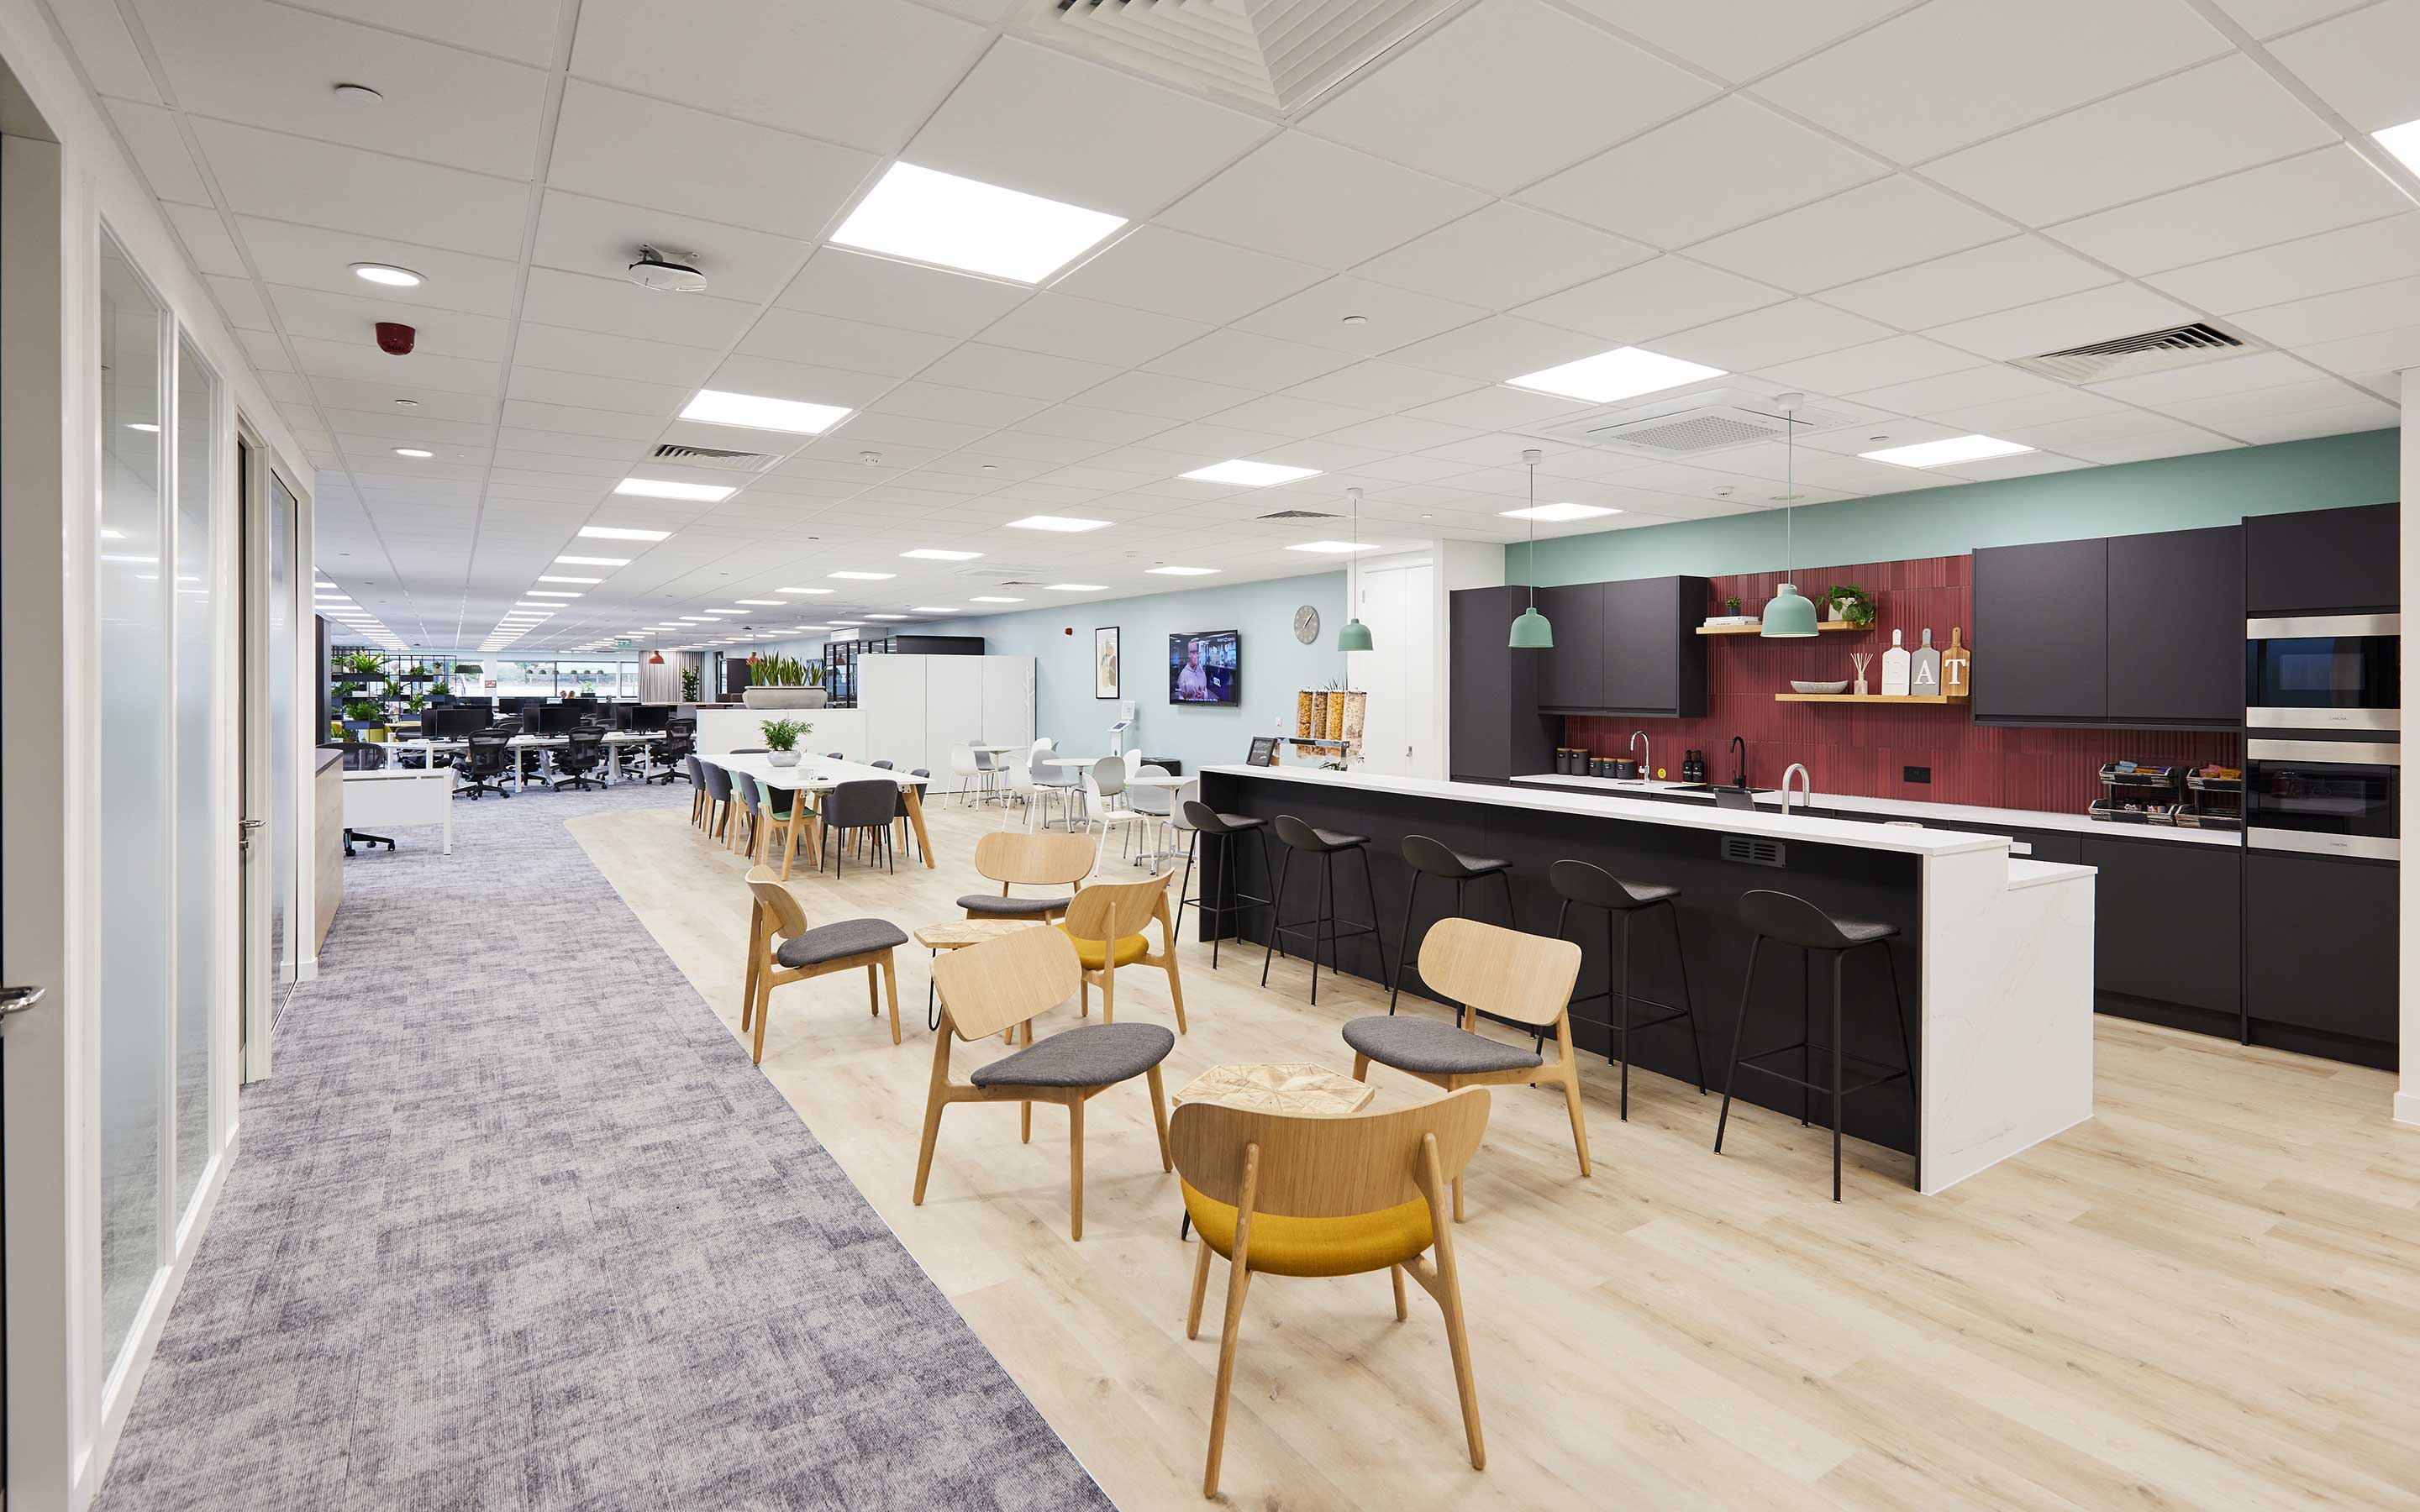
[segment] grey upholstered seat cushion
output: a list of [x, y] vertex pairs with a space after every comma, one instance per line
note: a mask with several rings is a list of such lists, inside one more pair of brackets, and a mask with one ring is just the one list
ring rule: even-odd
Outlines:
[[1003, 918], [1044, 918], [1047, 914], [1067, 910], [1073, 900], [1070, 896], [1042, 897], [1001, 896], [979, 893], [961, 896], [957, 901], [958, 906], [971, 914]]
[[1465, 1031], [1436, 1020], [1400, 1015], [1364, 1017], [1349, 1021], [1342, 1029], [1343, 1038], [1355, 1051], [1377, 1062], [1399, 1070], [1428, 1074], [1466, 1074], [1539, 1067], [1544, 1062], [1538, 1054]]
[[976, 1087], [1016, 1086], [1065, 1088], [1105, 1086], [1143, 1074], [1171, 1053], [1176, 1039], [1170, 1029], [1152, 1024], [1129, 1023], [1079, 1026], [1054, 1033], [1028, 1048], [974, 1070], [970, 1080]]
[[798, 969], [858, 954], [892, 948], [906, 943], [908, 936], [889, 920], [872, 918], [845, 920], [811, 929], [782, 943], [776, 953], [777, 964], [783, 968]]
[[1843, 938], [1855, 943], [1864, 943], [1891, 936], [1898, 933], [1897, 926], [1886, 922], [1837, 918], [1832, 921]]

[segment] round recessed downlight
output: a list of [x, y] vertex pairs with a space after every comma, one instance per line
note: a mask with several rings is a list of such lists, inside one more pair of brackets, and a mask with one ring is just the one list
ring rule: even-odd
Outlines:
[[1342, 323], [1349, 327], [1358, 327], [1368, 324], [1368, 316], [1357, 314], [1344, 316], [1342, 319]]
[[417, 286], [425, 282], [424, 277], [415, 271], [394, 265], [365, 262], [349, 265], [355, 275], [363, 280], [386, 286], [404, 287]]
[[333, 91], [339, 103], [355, 106], [372, 105], [381, 102], [383, 98], [380, 91], [370, 86], [357, 83], [344, 82], [333, 85]]
[[397, 407], [414, 408], [419, 407], [419, 401], [408, 398], [397, 398], [392, 401]]
[[397, 447], [393, 449], [396, 455], [409, 458], [423, 459], [433, 457], [433, 452], [425, 449], [406, 447]]

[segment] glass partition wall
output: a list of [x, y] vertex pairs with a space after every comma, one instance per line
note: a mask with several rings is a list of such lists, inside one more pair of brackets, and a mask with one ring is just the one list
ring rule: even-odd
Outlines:
[[213, 1103], [226, 1081], [218, 1048], [234, 1006], [232, 911], [226, 904], [233, 836], [222, 824], [228, 759], [222, 697], [225, 568], [215, 548], [224, 421], [220, 383], [107, 230], [101, 235], [97, 285], [99, 347], [98, 768], [101, 935], [98, 1026], [100, 1369], [106, 1380], [119, 1367], [162, 1271], [169, 1265], [226, 1123]]

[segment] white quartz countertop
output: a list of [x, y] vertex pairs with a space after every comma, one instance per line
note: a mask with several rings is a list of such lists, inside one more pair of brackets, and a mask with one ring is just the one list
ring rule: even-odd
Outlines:
[[1873, 823], [1781, 815], [1776, 810], [1724, 810], [1642, 797], [1621, 797], [1308, 767], [1224, 764], [1204, 768], [1206, 772], [1245, 779], [1347, 789], [1612, 819], [1931, 856], [2006, 850], [2004, 837], [1933, 828], [1893, 827]]
[[2079, 880], [2095, 876], [2097, 867], [2048, 862], [2010, 856], [2007, 887], [2012, 889]]
[[[1930, 825], [1954, 826], [1962, 822], [2025, 829], [2069, 831], [2122, 839], [2240, 847], [2242, 832], [2095, 821], [2082, 814], [1833, 795], [1817, 792], [1811, 807], [1907, 818]], [[1564, 786], [1611, 794], [1652, 795], [1712, 804], [1712, 794], [1677, 791], [1689, 784], [1648, 779], [1630, 780], [1560, 774], [1536, 774], [1512, 777], [1513, 783]], [[1779, 793], [1760, 793], [1755, 797], [1761, 809], [1779, 810]]]

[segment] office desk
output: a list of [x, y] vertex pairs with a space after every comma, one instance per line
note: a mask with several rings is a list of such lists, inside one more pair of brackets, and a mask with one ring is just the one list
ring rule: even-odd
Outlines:
[[344, 827], [357, 831], [376, 831], [427, 825], [442, 825], [442, 854], [452, 854], [451, 796], [455, 779], [452, 769], [432, 767], [425, 769], [393, 767], [365, 771], [348, 771], [343, 774]]
[[[913, 828], [925, 865], [930, 869], [936, 865], [923, 816], [922, 794], [931, 779], [866, 764], [804, 754], [796, 765], [774, 765], [766, 754], [726, 754], [705, 759], [727, 771], [744, 773], [766, 786], [800, 795], [792, 802], [793, 822], [788, 825], [781, 873], [785, 880], [790, 874], [806, 818], [799, 802], [826, 792], [845, 781], [878, 779], [893, 782], [904, 794], [908, 820]], [[811, 841], [810, 858], [820, 866], [820, 826]]]
[[[518, 756], [528, 749], [541, 751], [544, 764], [541, 779], [552, 771], [552, 751], [568, 748], [568, 735], [522, 734], [509, 737], [506, 747], [513, 756], [513, 769], [518, 792], [527, 790], [527, 775]], [[648, 732], [614, 732], [599, 737], [607, 757], [600, 766], [603, 783], [610, 785], [615, 774], [619, 752], [667, 738], [666, 733]], [[416, 748], [427, 753], [441, 751], [458, 754], [468, 750], [468, 739], [458, 737], [415, 739], [390, 743], [396, 748]]]

